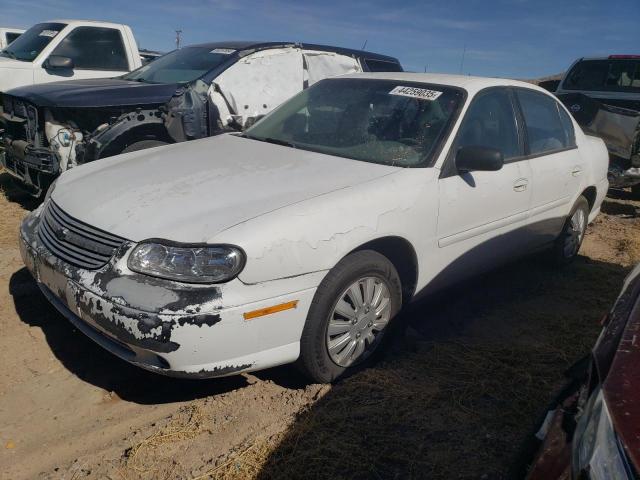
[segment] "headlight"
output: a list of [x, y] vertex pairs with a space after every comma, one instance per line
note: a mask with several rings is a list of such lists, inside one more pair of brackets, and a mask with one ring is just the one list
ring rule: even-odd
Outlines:
[[614, 430], [609, 412], [601, 390], [597, 390], [591, 397], [586, 406], [585, 411], [576, 428], [573, 445], [573, 478], [585, 478], [580, 475], [586, 475], [591, 480], [628, 479], [632, 478], [628, 472], [625, 459], [623, 455]]
[[245, 264], [245, 256], [241, 249], [227, 245], [204, 245], [200, 246], [178, 245], [148, 241], [140, 244], [133, 249], [128, 260], [128, 266], [130, 270], [140, 273], [172, 280], [190, 283], [216, 283], [230, 280], [239, 274]]

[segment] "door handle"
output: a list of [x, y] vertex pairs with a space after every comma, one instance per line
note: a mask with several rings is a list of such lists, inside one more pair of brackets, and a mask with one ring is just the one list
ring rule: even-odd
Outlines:
[[579, 166], [574, 166], [571, 172], [572, 176], [576, 177], [582, 174], [582, 168]]
[[520, 179], [516, 180], [513, 186], [513, 190], [517, 192], [522, 192], [526, 190], [528, 186], [528, 180], [526, 179]]

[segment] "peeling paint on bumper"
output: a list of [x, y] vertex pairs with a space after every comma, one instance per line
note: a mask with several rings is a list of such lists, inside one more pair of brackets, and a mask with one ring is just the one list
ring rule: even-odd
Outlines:
[[[299, 340], [315, 289], [308, 287], [308, 282], [300, 281], [307, 287], [296, 292], [291, 282], [287, 283], [288, 293], [282, 292], [283, 284], [249, 286], [237, 279], [222, 285], [193, 285], [159, 279], [131, 272], [126, 266], [126, 257], [135, 244], [127, 241], [105, 266], [97, 270], [84, 270], [70, 265], [52, 255], [38, 240], [37, 230], [41, 208], [25, 218], [21, 228], [20, 250], [24, 263], [49, 301], [77, 328], [101, 346], [124, 360], [151, 371], [171, 376], [203, 378], [231, 375], [240, 372], [257, 370], [295, 361], [299, 354]], [[297, 308], [249, 321], [244, 320], [243, 313], [280, 303], [298, 300]]]

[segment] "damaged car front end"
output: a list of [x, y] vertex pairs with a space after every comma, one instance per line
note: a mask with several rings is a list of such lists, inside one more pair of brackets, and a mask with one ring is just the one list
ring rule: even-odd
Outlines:
[[637, 338], [640, 328], [640, 265], [629, 276], [614, 306], [604, 320], [604, 327], [590, 357], [590, 361], [583, 373], [584, 379], [571, 394], [571, 389], [555, 410], [550, 411], [538, 435], [543, 442], [529, 473], [528, 480], [635, 480], [639, 478], [640, 464], [640, 438], [638, 427], [640, 423], [640, 376], [637, 368], [640, 357], [640, 345]]
[[[282, 358], [294, 360], [298, 352], [295, 344], [259, 352], [258, 337], [261, 327], [251, 328], [245, 318], [246, 312], [262, 309], [278, 302], [264, 297], [270, 290], [263, 285], [259, 288], [246, 287], [236, 277], [243, 267], [245, 256], [239, 248], [227, 245], [199, 246], [147, 242], [135, 243], [88, 225], [68, 215], [52, 199], [47, 199], [22, 225], [20, 233], [20, 250], [24, 263], [37, 281], [43, 294], [73, 325], [101, 346], [124, 360], [151, 371], [176, 377], [203, 378], [227, 375], [272, 366]], [[200, 275], [197, 283], [188, 283], [193, 280], [177, 271], [176, 264], [188, 264], [188, 256], [195, 256], [195, 263], [209, 272], [209, 277]], [[172, 256], [172, 270], [161, 278], [151, 267], [159, 249]], [[295, 306], [305, 307], [310, 301], [309, 293], [301, 292], [295, 295]], [[296, 315], [294, 310], [279, 313], [279, 322], [290, 322]], [[182, 270], [193, 270], [194, 264], [190, 265]], [[252, 295], [254, 302], [245, 300]]]

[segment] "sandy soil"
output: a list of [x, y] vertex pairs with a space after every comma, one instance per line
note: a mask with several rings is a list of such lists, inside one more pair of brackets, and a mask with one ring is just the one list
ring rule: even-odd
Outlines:
[[603, 213], [589, 229], [580, 258], [562, 272], [550, 268], [540, 256], [524, 260], [467, 283], [411, 309], [403, 318], [409, 327], [380, 363], [332, 387], [309, 384], [290, 366], [218, 380], [190, 381], [158, 377], [130, 366], [95, 346], [50, 307], [21, 263], [17, 245], [18, 222], [34, 204], [11, 188], [6, 173], [0, 175], [0, 277], [0, 469], [0, 478], [106, 478], [115, 479], [188, 478], [508, 478], [514, 474], [523, 443], [563, 381], [562, 371], [587, 352], [598, 332], [598, 321], [615, 297], [630, 266], [640, 260], [640, 203], [614, 197], [606, 201]]

